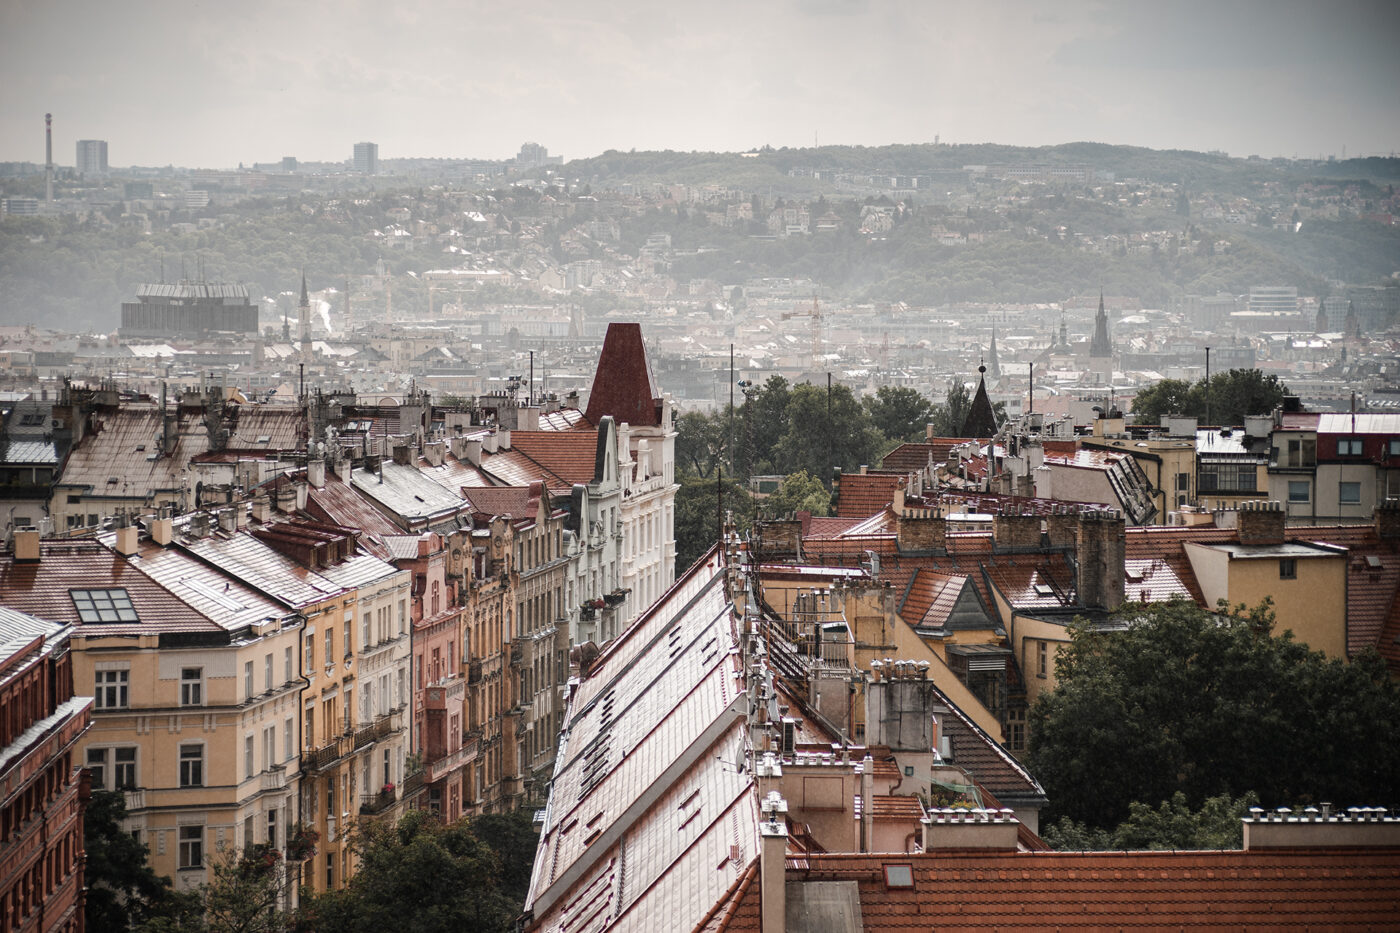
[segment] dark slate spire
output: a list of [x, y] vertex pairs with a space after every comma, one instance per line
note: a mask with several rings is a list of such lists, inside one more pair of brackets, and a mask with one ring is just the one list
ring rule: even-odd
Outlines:
[[988, 353], [988, 364], [987, 369], [994, 378], [999, 378], [1001, 374], [998, 360], [996, 342], [996, 329], [994, 326]]
[[1090, 354], [1091, 358], [1104, 358], [1112, 356], [1112, 345], [1109, 337], [1108, 322], [1106, 314], [1102, 290], [1101, 292], [1094, 333], [1091, 344]]
[[1058, 346], [1065, 349], [1068, 349], [1067, 323], [1063, 313], [1062, 316], [1059, 331], [1059, 339]]
[[301, 284], [300, 307], [309, 307], [309, 296], [304, 272], [304, 268], [302, 272]]
[[986, 390], [985, 381], [986, 365], [978, 367], [979, 375], [979, 383], [967, 416], [962, 427], [961, 436], [971, 438], [990, 438], [996, 435], [998, 428], [994, 411]]

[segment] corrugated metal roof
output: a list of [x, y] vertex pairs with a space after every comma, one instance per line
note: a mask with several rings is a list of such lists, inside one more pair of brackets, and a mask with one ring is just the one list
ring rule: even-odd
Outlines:
[[236, 284], [193, 282], [182, 282], [178, 283], [149, 283], [138, 286], [137, 297], [153, 297], [191, 299], [202, 299], [249, 298], [249, 292], [245, 286]]
[[58, 455], [52, 442], [24, 440], [11, 440], [0, 447], [0, 462], [16, 465], [37, 465], [52, 466], [58, 463]]
[[1400, 436], [1400, 413], [1322, 413], [1319, 418], [1317, 428], [1318, 434], [1380, 434]]
[[352, 471], [351, 482], [356, 491], [377, 503], [387, 513], [400, 516], [407, 520], [438, 518], [456, 511], [464, 506], [464, 500], [427, 477], [414, 466], [407, 466], [385, 461], [379, 471], [358, 470]]

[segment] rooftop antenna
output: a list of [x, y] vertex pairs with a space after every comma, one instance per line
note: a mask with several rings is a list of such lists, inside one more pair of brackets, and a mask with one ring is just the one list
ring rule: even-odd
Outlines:
[[46, 204], [51, 207], [53, 200], [53, 178], [54, 170], [52, 150], [52, 113], [45, 113], [46, 137], [46, 161], [45, 165], [46, 187]]

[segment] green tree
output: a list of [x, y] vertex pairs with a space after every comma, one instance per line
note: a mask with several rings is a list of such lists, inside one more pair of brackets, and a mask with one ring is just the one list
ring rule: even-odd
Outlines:
[[1174, 800], [1176, 792], [1184, 793], [1187, 807], [1200, 807], [1210, 796], [1255, 794], [1266, 803], [1327, 801], [1388, 806], [1400, 799], [1400, 749], [1377, 735], [1376, 724], [1400, 721], [1400, 685], [1389, 677], [1383, 660], [1373, 650], [1360, 654], [1349, 664], [1311, 651], [1286, 632], [1276, 637], [1269, 603], [1248, 611], [1241, 607], [1210, 613], [1186, 601], [1147, 606], [1131, 604], [1115, 614], [1123, 630], [1109, 632], [1079, 620], [1071, 628], [1071, 642], [1058, 653], [1056, 689], [1040, 695], [1030, 711], [1029, 766], [1045, 786], [1056, 817], [1064, 815], [1104, 829], [1130, 817], [1133, 802]]
[[961, 380], [955, 380], [946, 391], [943, 403], [934, 410], [930, 423], [933, 427], [933, 435], [939, 437], [961, 437], [964, 423], [971, 408], [973, 395]]
[[282, 879], [280, 850], [265, 844], [249, 846], [241, 855], [229, 849], [213, 858], [210, 881], [198, 890], [204, 907], [207, 933], [279, 933], [288, 929], [292, 918], [282, 909], [287, 885]]
[[676, 571], [678, 575], [687, 569], [717, 541], [719, 523], [722, 519], [720, 497], [722, 493], [722, 508], [724, 512], [732, 512], [738, 528], [743, 532], [751, 526], [755, 504], [746, 487], [728, 477], [718, 484], [715, 479], [680, 475], [675, 499], [674, 530], [676, 546]]
[[1136, 422], [1140, 424], [1160, 424], [1162, 417], [1169, 415], [1185, 415], [1193, 409], [1195, 403], [1191, 399], [1192, 385], [1188, 380], [1164, 379], [1138, 392], [1133, 400], [1131, 410]]
[[833, 470], [851, 471], [876, 460], [886, 445], [885, 439], [869, 421], [864, 410], [848, 387], [837, 383], [829, 388], [805, 383], [794, 387], [791, 391], [785, 418], [787, 429], [777, 443], [774, 453], [778, 473], [792, 474], [803, 470], [829, 484]]
[[880, 386], [874, 396], [866, 396], [861, 402], [874, 425], [890, 442], [923, 441], [926, 427], [934, 418], [935, 410], [933, 403], [924, 394], [913, 388], [892, 386]]
[[197, 917], [200, 910], [195, 898], [172, 890], [170, 879], [156, 874], [147, 863], [148, 848], [120, 827], [126, 815], [125, 798], [121, 792], [93, 791], [84, 813], [85, 879], [88, 889], [85, 908], [86, 928], [93, 930], [120, 930], [143, 927], [158, 919], [176, 927]]
[[1067, 817], [1046, 825], [1041, 836], [1056, 850], [1171, 850], [1238, 849], [1243, 845], [1242, 820], [1259, 801], [1252, 791], [1238, 798], [1223, 795], [1207, 798], [1199, 809], [1190, 809], [1183, 793], [1177, 791], [1169, 801], [1164, 801], [1156, 808], [1137, 802], [1130, 803], [1129, 817], [1111, 831], [1091, 827]]
[[507, 933], [522, 904], [509, 896], [502, 881], [502, 857], [477, 835], [469, 818], [445, 826], [427, 811], [413, 810], [396, 823], [372, 823], [363, 827], [352, 843], [360, 866], [343, 890], [305, 899], [298, 918], [298, 929], [320, 933], [382, 933], [386, 930], [410, 929], [424, 933], [470, 930], [482, 933]]
[[771, 515], [782, 515], [804, 511], [817, 516], [824, 516], [830, 513], [831, 494], [822, 484], [820, 480], [803, 470], [786, 477], [777, 491], [759, 503], [762, 512]]
[[761, 387], [745, 388], [745, 399], [736, 419], [737, 445], [735, 471], [737, 476], [746, 479], [752, 476], [782, 472], [775, 467], [775, 447], [788, 430], [788, 408], [791, 392], [790, 384], [782, 376], [772, 375]]
[[1274, 374], [1265, 374], [1256, 369], [1232, 369], [1211, 375], [1209, 383], [1202, 379], [1192, 384], [1182, 380], [1164, 380], [1140, 392], [1133, 400], [1132, 411], [1138, 423], [1159, 423], [1163, 415], [1176, 414], [1224, 426], [1242, 425], [1246, 416], [1270, 414], [1290, 391]]
[[693, 411], [683, 412], [676, 420], [675, 458], [678, 472], [699, 477], [711, 477], [716, 467], [729, 468], [724, 458], [729, 447], [729, 416], [726, 408], [726, 412], [712, 413]]

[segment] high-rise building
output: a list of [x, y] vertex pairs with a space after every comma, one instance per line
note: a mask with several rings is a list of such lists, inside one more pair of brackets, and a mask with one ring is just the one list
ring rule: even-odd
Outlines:
[[376, 143], [368, 142], [355, 143], [354, 150], [354, 171], [361, 174], [374, 175], [378, 173], [378, 147]]
[[78, 140], [76, 144], [76, 167], [78, 172], [83, 175], [99, 175], [108, 173], [108, 143], [104, 140]]

